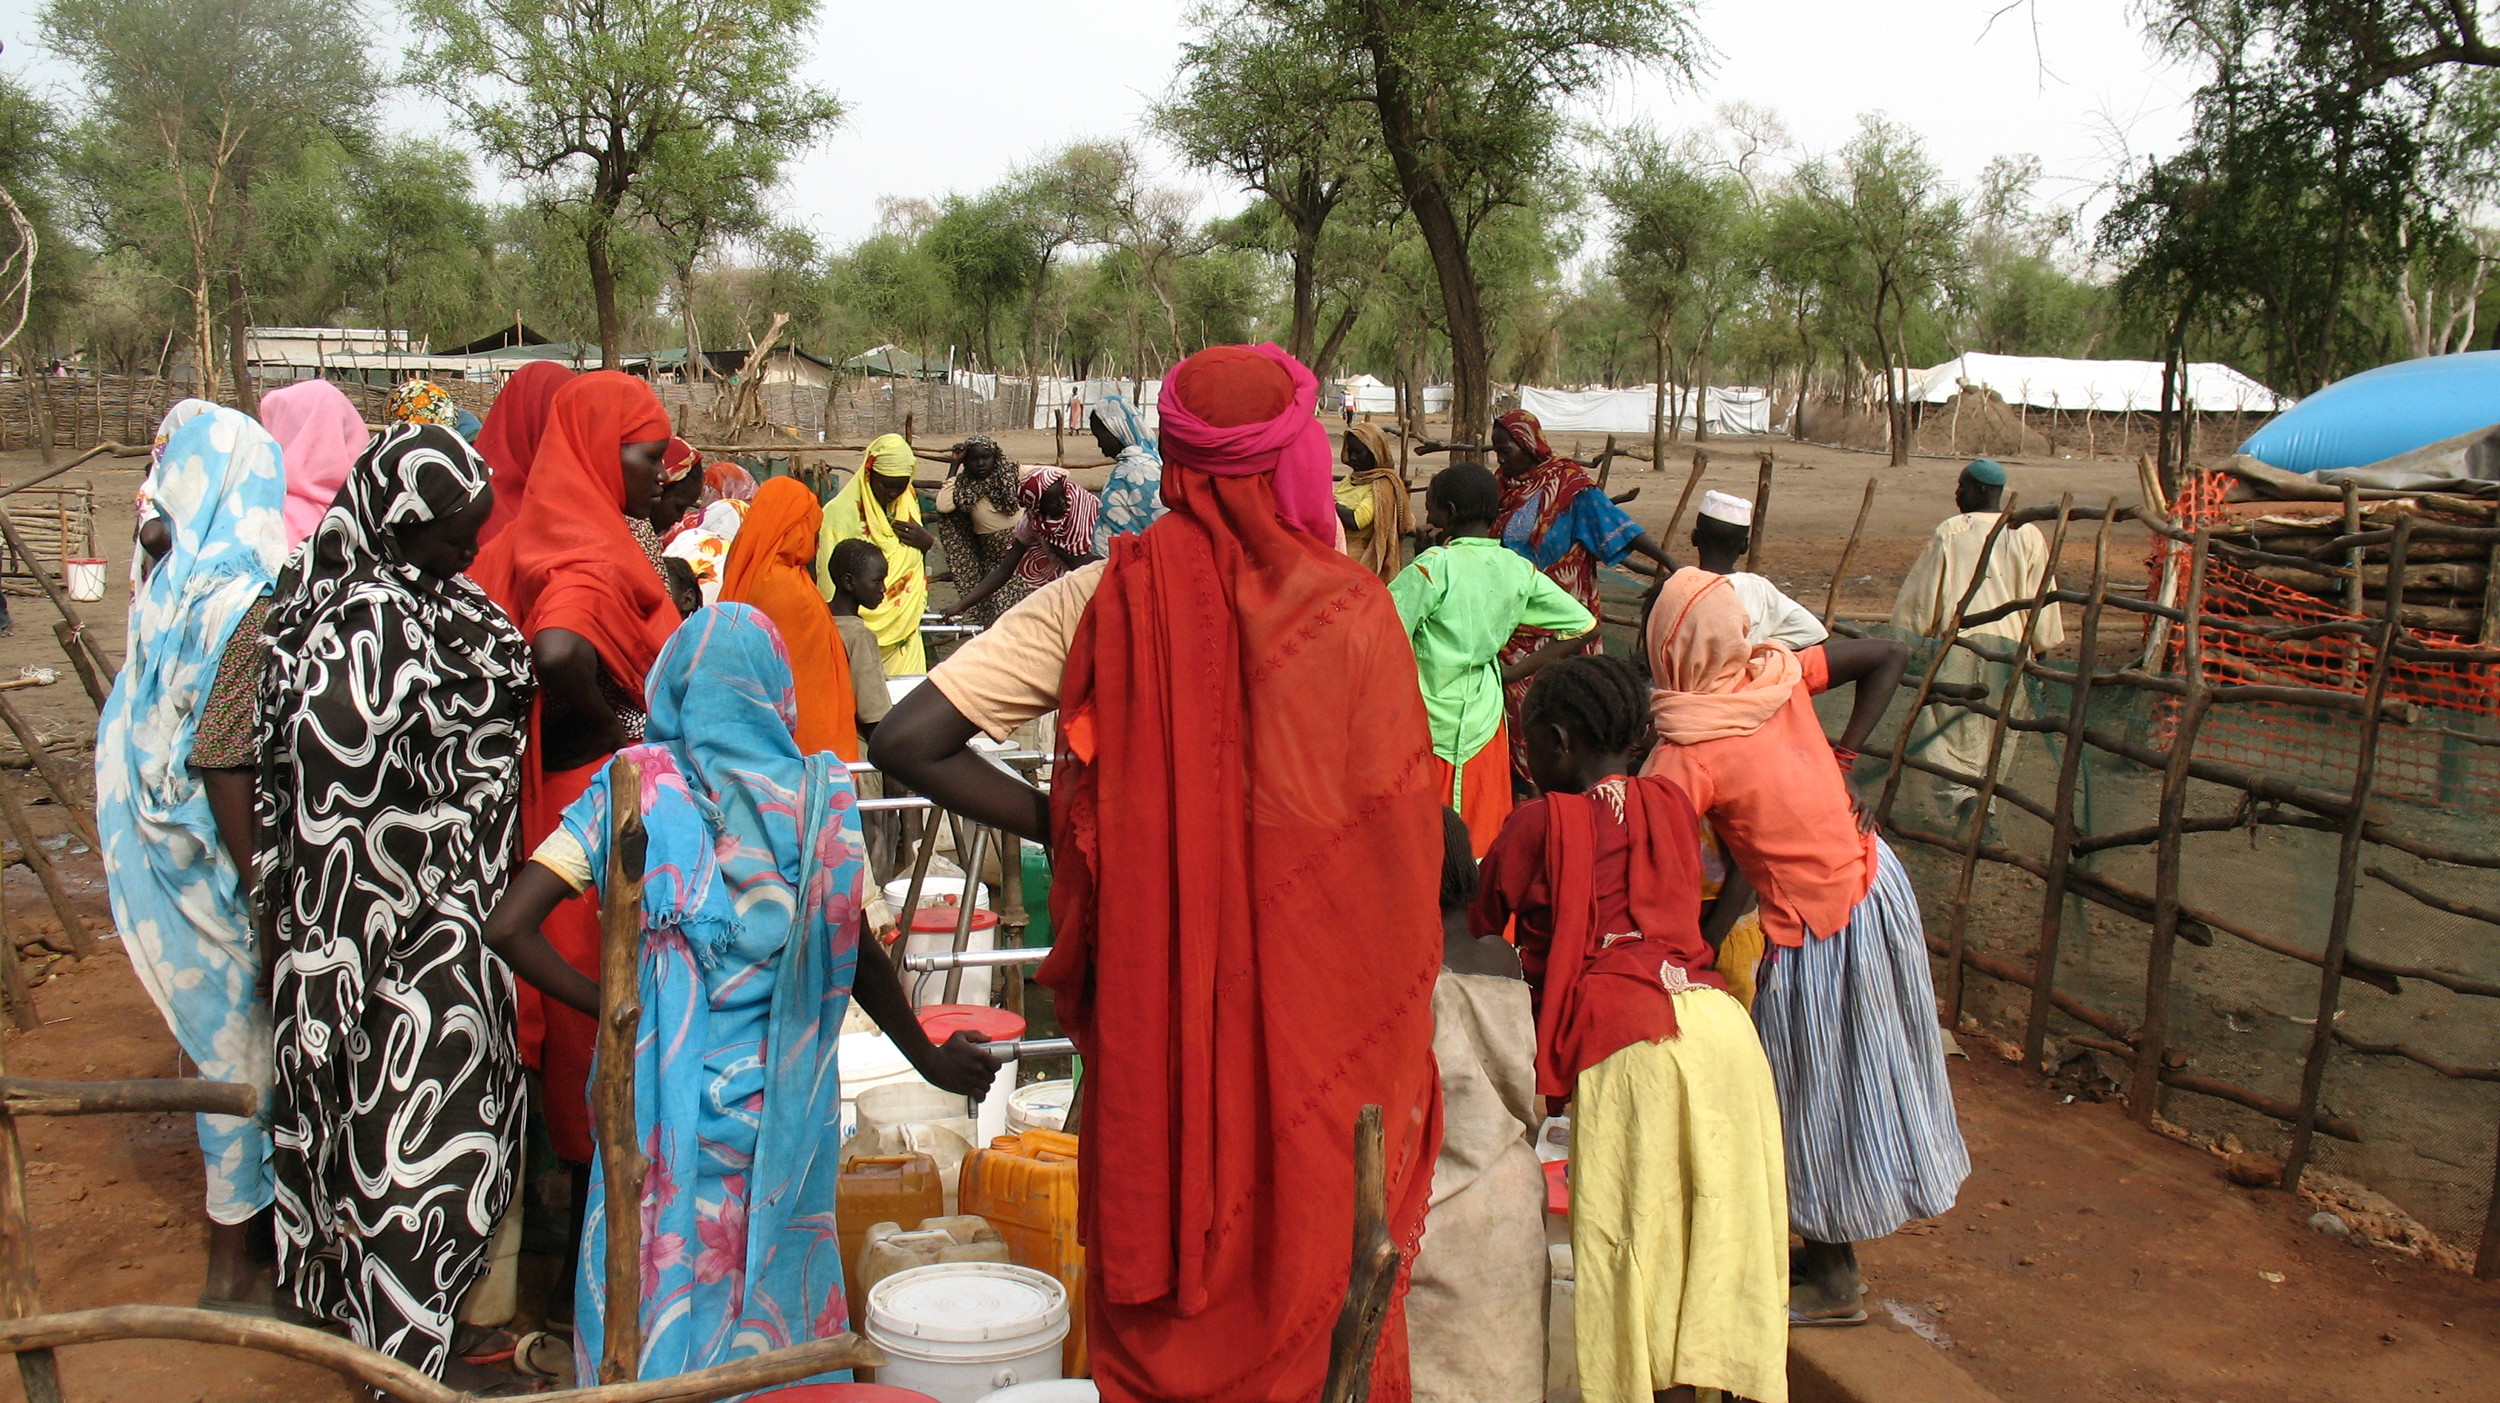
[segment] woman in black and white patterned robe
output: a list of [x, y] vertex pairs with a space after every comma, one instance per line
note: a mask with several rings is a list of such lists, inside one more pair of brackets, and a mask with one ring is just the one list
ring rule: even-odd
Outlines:
[[531, 673], [526, 643], [499, 608], [463, 576], [492, 500], [488, 469], [463, 440], [441, 426], [395, 425], [374, 438], [334, 504], [277, 583], [262, 704], [260, 896], [275, 934], [276, 1067], [273, 1128], [281, 1286], [304, 1311], [344, 1323], [356, 1340], [440, 1377], [450, 1364], [454, 1316], [513, 1194], [523, 1113], [513, 974], [480, 940], [480, 926], [511, 874]]

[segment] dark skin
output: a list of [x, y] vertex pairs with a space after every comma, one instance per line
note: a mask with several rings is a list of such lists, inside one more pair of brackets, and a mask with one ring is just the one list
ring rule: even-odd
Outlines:
[[1963, 514], [1998, 511], [2003, 495], [2003, 486], [1979, 482], [1966, 472], [1957, 479], [1955, 494], [1956, 509]]
[[[887, 573], [886, 563], [881, 554], [864, 561], [856, 570], [833, 576], [836, 592], [828, 606], [834, 615], [856, 617], [864, 607], [872, 607], [884, 598]], [[873, 736], [878, 724], [861, 718], [855, 724], [863, 743]]]
[[[905, 993], [884, 945], [863, 930], [860, 935], [853, 996], [925, 1080], [945, 1091], [976, 1098], [988, 1093], [1000, 1060], [982, 1046], [988, 1038], [971, 1030], [954, 1033], [944, 1044], [930, 1044]], [[546, 866], [525, 862], [484, 926], [485, 942], [534, 988], [594, 1018], [600, 1007], [600, 982], [574, 968], [548, 943], [539, 927], [556, 906], [576, 895], [570, 885]]]
[[1099, 415], [1088, 415], [1088, 426], [1099, 449], [1106, 458], [1116, 459], [1127, 446], [1121, 438], [1110, 430]]
[[[1505, 426], [1496, 423], [1491, 435], [1501, 477], [1512, 478], [1522, 476], [1536, 468], [1540, 461], [1533, 449]], [[1645, 557], [1653, 563], [1660, 578], [1672, 573], [1676, 567], [1657, 542], [1643, 531], [1629, 546], [1631, 553]]]
[[144, 553], [143, 574], [148, 571], [171, 549], [173, 532], [161, 516], [149, 520], [140, 526], [137, 533], [137, 540]]
[[[1585, 651], [1598, 636], [1594, 631], [1577, 637], [1552, 639], [1533, 653], [1503, 668], [1502, 676], [1505, 686], [1526, 679], [1548, 666], [1565, 658]], [[1494, 522], [1483, 520], [1454, 521], [1448, 503], [1428, 496], [1426, 507], [1426, 527], [1439, 539], [1477, 538], [1490, 539], [1496, 536]]]
[[[1063, 570], [1072, 570], [1097, 558], [1090, 551], [1080, 554], [1070, 552], [1049, 541], [1027, 541], [1019, 540], [983, 580], [946, 612], [945, 618], [951, 621], [995, 593], [1012, 577], [1028, 553], [1035, 549], [1047, 550], [1061, 562]], [[1035, 516], [1044, 521], [1059, 521], [1069, 511], [1070, 485], [1063, 479], [1044, 492], [1031, 510]]]
[[[1341, 460], [1352, 474], [1371, 470], [1375, 465], [1372, 455], [1360, 440], [1348, 434], [1344, 439], [1341, 450]], [[1350, 534], [1358, 529], [1355, 514], [1351, 508], [1338, 504], [1336, 509], [1342, 528]]]
[[[869, 490], [882, 508], [890, 513], [895, 503], [916, 487], [910, 475], [890, 475], [869, 471]], [[925, 552], [935, 547], [936, 540], [920, 523], [909, 521], [891, 521], [897, 539], [914, 549]]]
[[[532, 663], [540, 685], [540, 736], [543, 749], [542, 770], [555, 774], [582, 766], [627, 744], [625, 724], [599, 689], [600, 662], [595, 648], [587, 638], [569, 629], [547, 628], [531, 637]], [[623, 513], [649, 520], [657, 506], [661, 460], [665, 439], [623, 445], [620, 451], [624, 489]]]
[[878, 726], [867, 751], [869, 762], [896, 782], [975, 823], [1000, 828], [1046, 846], [1051, 840], [1049, 796], [967, 748], [977, 729], [936, 686], [921, 686], [908, 693]]
[[1698, 518], [1691, 537], [1699, 567], [1716, 574], [1725, 575], [1736, 573], [1750, 541], [1749, 533], [1739, 530], [1715, 530]]
[[660, 484], [655, 495], [654, 506], [649, 520], [654, 529], [663, 532], [676, 525], [699, 502], [703, 487], [701, 471], [691, 470], [675, 482]]

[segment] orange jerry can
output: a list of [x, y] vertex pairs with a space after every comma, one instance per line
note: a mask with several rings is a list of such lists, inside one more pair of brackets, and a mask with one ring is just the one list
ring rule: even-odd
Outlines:
[[1063, 1376], [1086, 1378], [1088, 1362], [1084, 1254], [1078, 1235], [1078, 1136], [1037, 1128], [992, 1140], [988, 1147], [974, 1150], [962, 1164], [957, 1211], [984, 1217], [1008, 1245], [1010, 1263], [1044, 1272], [1062, 1283], [1069, 1295], [1071, 1327], [1063, 1349]]
[[836, 1220], [852, 1330], [864, 1333], [863, 1315], [865, 1295], [858, 1287], [861, 1249], [871, 1226], [882, 1222], [915, 1223], [944, 1215], [944, 1191], [939, 1169], [930, 1154], [916, 1152], [897, 1156], [857, 1156], [844, 1161], [837, 1182]]

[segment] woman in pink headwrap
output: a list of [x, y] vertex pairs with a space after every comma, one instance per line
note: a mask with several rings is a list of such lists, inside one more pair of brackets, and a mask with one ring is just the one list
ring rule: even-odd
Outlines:
[[[1377, 575], [1337, 551], [1328, 437], [1315, 417], [1316, 378], [1274, 345], [1201, 350], [1171, 372], [1160, 403], [1166, 516], [1033, 594], [941, 664], [876, 727], [869, 754], [880, 769], [947, 808], [1052, 844], [1054, 952], [1039, 974], [1087, 1060], [1080, 1209], [1093, 1380], [1108, 1403], [1309, 1399], [1322, 1389], [1354, 1220], [1352, 1130], [1363, 1105], [1383, 1108], [1390, 1230], [1410, 1253], [1421, 1234], [1440, 1138], [1440, 1092], [1429, 1045], [1440, 948], [1441, 798], [1416, 668], [1394, 605]], [[1053, 789], [1042, 795], [964, 750], [978, 729], [1000, 737], [1055, 706], [1061, 716]], [[1410, 1393], [1401, 1292], [1381, 1342], [1371, 1398], [1398, 1403]], [[1346, 932], [1361, 932], [1362, 958], [1345, 959]]]
[[290, 548], [308, 536], [334, 500], [370, 436], [355, 405], [332, 382], [316, 378], [294, 383], [260, 397], [260, 421], [279, 445], [287, 487], [284, 515], [287, 542]]

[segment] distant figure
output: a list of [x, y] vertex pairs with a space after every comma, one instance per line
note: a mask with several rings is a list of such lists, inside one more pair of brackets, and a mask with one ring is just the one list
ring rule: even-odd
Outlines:
[[1355, 421], [1358, 401], [1356, 392], [1349, 386], [1342, 392], [1340, 406], [1343, 419], [1346, 426], [1351, 427]]
[[1748, 643], [1777, 642], [1799, 651], [1823, 642], [1829, 635], [1816, 616], [1761, 575], [1735, 569], [1749, 549], [1754, 502], [1715, 490], [1706, 492], [1690, 539], [1701, 568], [1727, 577], [1751, 619]]
[[1341, 457], [1350, 474], [1334, 489], [1340, 520], [1347, 537], [1347, 552], [1386, 581], [1394, 579], [1404, 564], [1405, 538], [1414, 533], [1414, 523], [1408, 485], [1393, 464], [1386, 437], [1378, 427], [1368, 424], [1354, 424], [1345, 433]]
[[[1966, 612], [1974, 615], [2036, 594], [2054, 569], [2045, 537], [2035, 525], [2024, 525], [1996, 534], [1992, 550], [1988, 543], [1998, 518], [2007, 473], [2000, 464], [1984, 458], [1971, 461], [1955, 487], [1958, 514], [1938, 524], [1904, 581], [1890, 620], [1895, 627], [1941, 641], [1975, 575], [1982, 578]], [[1990, 728], [1988, 720], [1958, 706], [1937, 704], [1927, 707], [1909, 741], [1912, 755], [1959, 774], [1977, 778], [1986, 769]], [[1989, 661], [1958, 647], [1931, 664], [1941, 683], [1985, 683], [1990, 696], [2018, 718], [2029, 715], [2028, 689], [2012, 676], [2011, 662]], [[2030, 627], [2035, 653], [2057, 648], [2065, 639], [2061, 611], [2052, 607], [2036, 612], [2024, 610], [1963, 631], [1962, 637], [1983, 640], [2009, 655]], [[1975, 784], [1935, 776], [1931, 781], [1938, 808], [1948, 812], [1958, 826], [1972, 818], [1978, 800]], [[2000, 778], [2011, 765], [2017, 733], [2010, 732], [1999, 766]]]
[[861, 615], [876, 633], [883, 649], [883, 663], [889, 675], [920, 675], [927, 670], [920, 628], [927, 600], [925, 553], [938, 543], [923, 526], [914, 479], [917, 457], [907, 439], [890, 432], [869, 443], [865, 461], [849, 482], [826, 503], [816, 562], [818, 594], [829, 601], [835, 590], [827, 568], [833, 547], [843, 539], [865, 538], [877, 543], [889, 559], [887, 598], [880, 606]]
[[1094, 554], [1108, 558], [1112, 536], [1142, 532], [1165, 512], [1161, 491], [1162, 464], [1154, 439], [1137, 411], [1122, 395], [1107, 395], [1094, 411], [1089, 424], [1100, 450], [1114, 460], [1103, 493]]

